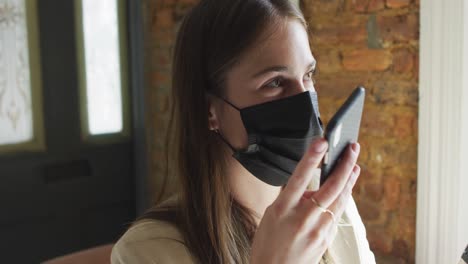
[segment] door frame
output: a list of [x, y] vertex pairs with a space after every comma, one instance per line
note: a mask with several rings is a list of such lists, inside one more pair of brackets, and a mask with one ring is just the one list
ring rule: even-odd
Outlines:
[[129, 82], [132, 101], [131, 106], [132, 110], [133, 142], [134, 160], [135, 186], [136, 212], [138, 216], [145, 211], [149, 206], [148, 179], [148, 165], [146, 132], [147, 128], [145, 120], [146, 112], [144, 69], [144, 45], [143, 10], [141, 0], [132, 0], [127, 2], [128, 44], [129, 63], [130, 75]]
[[468, 240], [468, 203], [466, 199], [466, 194], [468, 183], [468, 141], [466, 137], [468, 132], [468, 7], [465, 0], [423, 0], [421, 4], [420, 16], [421, 28], [420, 42], [419, 121], [418, 170], [417, 205], [416, 248], [416, 263], [458, 263]]

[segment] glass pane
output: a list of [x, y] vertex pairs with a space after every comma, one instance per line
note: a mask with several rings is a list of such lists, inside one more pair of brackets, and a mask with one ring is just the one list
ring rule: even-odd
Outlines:
[[85, 69], [87, 110], [89, 133], [92, 135], [121, 132], [123, 128], [122, 105], [120, 51], [119, 43], [118, 12], [117, 0], [82, 0], [82, 11]]
[[32, 140], [34, 135], [33, 126], [30, 73], [28, 43], [28, 39], [25, 6], [25, 0], [0, 0], [0, 145], [12, 144], [24, 142]]

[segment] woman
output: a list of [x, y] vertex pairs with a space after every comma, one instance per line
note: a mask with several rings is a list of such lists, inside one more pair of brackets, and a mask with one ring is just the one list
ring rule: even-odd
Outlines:
[[[306, 188], [315, 176], [328, 145], [321, 137], [322, 128], [320, 123], [313, 78], [316, 64], [309, 47], [306, 23], [300, 11], [287, 0], [204, 0], [184, 18], [176, 42], [173, 65], [173, 118], [171, 124], [171, 165], [180, 182], [181, 190], [177, 195], [153, 208], [135, 223], [118, 242], [112, 252], [112, 263], [363, 263], [375, 263], [374, 257], [368, 246], [363, 225], [350, 195], [360, 171], [356, 161], [359, 154], [359, 143], [352, 144], [337, 167], [319, 190], [313, 191]], [[339, 226], [337, 220], [343, 215], [343, 223]]]

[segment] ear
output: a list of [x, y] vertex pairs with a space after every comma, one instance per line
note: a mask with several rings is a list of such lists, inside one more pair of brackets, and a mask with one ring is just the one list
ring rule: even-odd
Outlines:
[[217, 112], [218, 113], [217, 109], [215, 105], [216, 104], [215, 99], [212, 95], [207, 95], [208, 113], [208, 129], [211, 130], [218, 130], [219, 128], [218, 116]]

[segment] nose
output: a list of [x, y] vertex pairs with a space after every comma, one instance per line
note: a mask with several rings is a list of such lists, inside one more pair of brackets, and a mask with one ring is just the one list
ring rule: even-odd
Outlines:
[[290, 90], [290, 95], [296, 95], [310, 90], [314, 90], [313, 86], [311, 87], [306, 87], [303, 81], [300, 79], [301, 80], [296, 80]]

